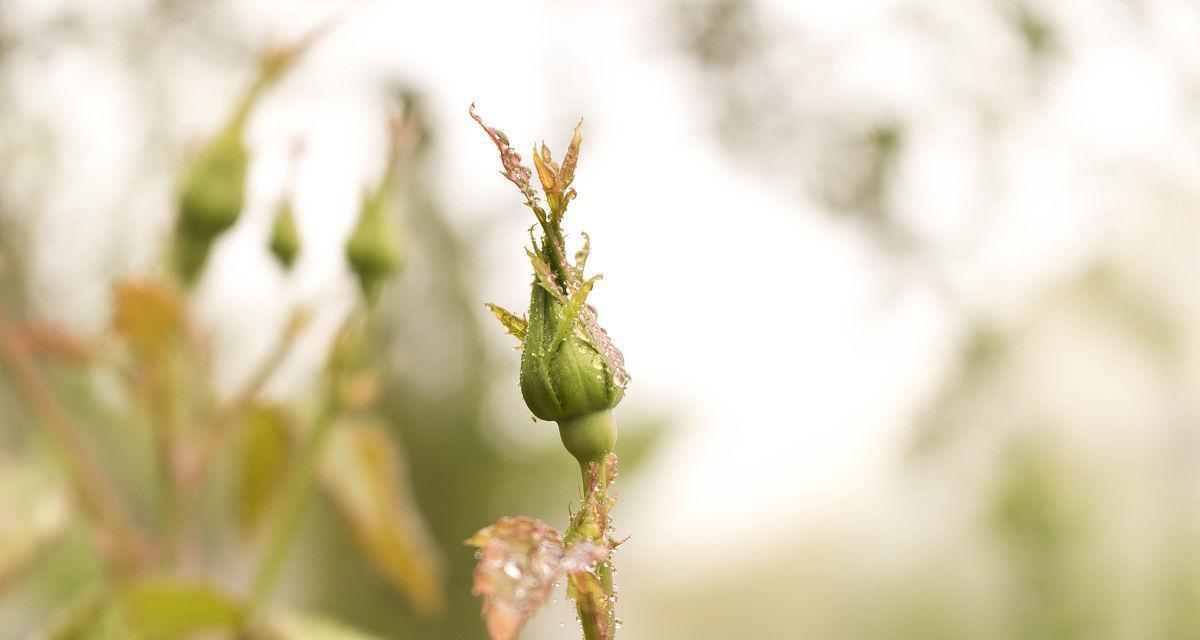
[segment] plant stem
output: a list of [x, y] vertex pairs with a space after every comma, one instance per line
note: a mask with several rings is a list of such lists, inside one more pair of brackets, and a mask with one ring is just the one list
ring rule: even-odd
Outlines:
[[[581, 509], [578, 522], [573, 522], [564, 539], [568, 545], [585, 534], [580, 524], [599, 525], [599, 536], [588, 535], [594, 542], [612, 548], [608, 542], [609, 504], [607, 496], [610, 460], [609, 456], [616, 441], [617, 429], [611, 410], [604, 410], [571, 419], [559, 421], [560, 435], [566, 448], [579, 460], [582, 474], [584, 491], [583, 504], [595, 503], [597, 523], [583, 520], [588, 512], [586, 506]], [[612, 561], [611, 557], [597, 566], [596, 574], [603, 589], [605, 603], [602, 617], [579, 616], [585, 640], [614, 640], [616, 625]], [[589, 594], [577, 593], [576, 608], [582, 611], [590, 604], [583, 602]]]
[[30, 411], [44, 429], [67, 465], [74, 489], [92, 519], [94, 532], [101, 549], [122, 570], [132, 567], [144, 550], [146, 538], [134, 519], [132, 513], [108, 477], [95, 462], [78, 436], [78, 430], [60, 403], [26, 345], [14, 329], [4, 310], [0, 308], [0, 358], [7, 367]]
[[308, 323], [309, 315], [306, 309], [297, 308], [292, 313], [284, 332], [275, 347], [254, 371], [240, 391], [224, 406], [218, 410], [199, 447], [199, 451], [187, 477], [189, 484], [199, 483], [207, 476], [207, 472], [221, 447], [229, 437], [241, 418], [253, 404], [263, 388], [290, 352], [299, 335]]
[[246, 621], [251, 622], [268, 598], [277, 580], [285, 558], [295, 537], [322, 451], [335, 422], [334, 403], [331, 398], [327, 403], [318, 418], [297, 462], [286, 479], [278, 510], [268, 537], [268, 547], [260, 562], [255, 576], [247, 609]]

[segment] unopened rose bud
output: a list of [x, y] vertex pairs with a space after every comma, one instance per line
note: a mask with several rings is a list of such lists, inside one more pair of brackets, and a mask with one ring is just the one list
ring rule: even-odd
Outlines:
[[522, 166], [520, 157], [500, 132], [483, 124], [473, 113], [500, 151], [506, 177], [521, 189], [543, 232], [528, 252], [534, 272], [527, 320], [493, 305], [488, 305], [509, 332], [523, 342], [519, 383], [526, 405], [538, 419], [557, 421], [565, 447], [584, 465], [604, 460], [615, 444], [617, 433], [611, 410], [622, 400], [628, 379], [622, 355], [597, 322], [595, 310], [585, 302], [599, 276], [585, 279], [584, 270], [589, 249], [588, 242], [575, 256], [574, 264], [567, 261], [564, 235], [561, 224], [566, 208], [575, 195], [572, 183], [582, 138], [577, 126], [561, 167], [556, 164], [544, 144], [534, 150], [535, 168], [549, 207], [548, 212], [528, 181], [534, 173]]
[[398, 269], [403, 259], [403, 249], [399, 226], [390, 209], [389, 188], [386, 181], [375, 193], [365, 198], [358, 222], [346, 244], [346, 256], [351, 269], [358, 279], [363, 293], [368, 300], [374, 300], [382, 283]]
[[244, 204], [245, 182], [249, 153], [241, 140], [240, 129], [225, 131], [208, 145], [194, 161], [188, 171], [179, 192], [179, 214], [177, 230], [179, 269], [185, 281], [194, 281], [206, 262], [209, 251], [216, 238], [236, 223]]
[[290, 201], [286, 198], [277, 209], [272, 227], [272, 232], [269, 242], [270, 251], [285, 269], [290, 269], [299, 253], [301, 245]]

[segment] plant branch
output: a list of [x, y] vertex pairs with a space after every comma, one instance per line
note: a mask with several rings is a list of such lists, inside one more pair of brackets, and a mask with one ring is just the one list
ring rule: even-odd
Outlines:
[[196, 485], [203, 480], [222, 446], [229, 438], [239, 423], [239, 419], [251, 408], [263, 389], [290, 352], [302, 330], [307, 326], [310, 316], [305, 308], [297, 308], [292, 312], [285, 330], [274, 348], [255, 370], [238, 393], [218, 411], [205, 433], [197, 454], [187, 476], [191, 491], [196, 491]]
[[335, 403], [332, 396], [326, 403], [305, 443], [301, 456], [286, 478], [280, 503], [268, 535], [268, 547], [261, 559], [255, 575], [245, 617], [247, 623], [251, 623], [270, 595], [275, 585], [287, 554], [296, 535], [320, 457], [335, 422]]
[[146, 538], [123, 499], [109, 478], [96, 463], [78, 436], [78, 430], [56, 396], [25, 343], [9, 319], [6, 312], [0, 307], [0, 356], [31, 413], [43, 428], [66, 463], [75, 492], [91, 517], [101, 550], [124, 569], [134, 565], [145, 550]]

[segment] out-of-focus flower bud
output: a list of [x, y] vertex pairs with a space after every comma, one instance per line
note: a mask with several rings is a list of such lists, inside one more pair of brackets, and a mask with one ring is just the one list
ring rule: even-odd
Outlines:
[[246, 176], [250, 158], [242, 139], [246, 123], [263, 92], [286, 74], [309, 48], [335, 24], [329, 21], [293, 43], [268, 49], [260, 61], [258, 75], [241, 97], [221, 132], [204, 148], [187, 169], [178, 193], [179, 213], [176, 226], [175, 260], [178, 272], [186, 283], [193, 283], [202, 271], [212, 246], [218, 237], [237, 222], [244, 204]]
[[362, 290], [369, 302], [374, 300], [382, 283], [399, 268], [403, 258], [403, 248], [400, 229], [391, 209], [389, 180], [385, 180], [383, 185], [374, 193], [365, 198], [358, 222], [346, 244], [346, 256], [352, 271], [357, 276]]
[[242, 141], [240, 127], [223, 133], [205, 148], [190, 167], [179, 192], [179, 213], [177, 233], [179, 269], [185, 281], [192, 282], [203, 268], [212, 245], [217, 237], [236, 223], [244, 204], [245, 180], [249, 157], [248, 151]]
[[299, 253], [301, 244], [291, 204], [289, 199], [284, 199], [277, 208], [269, 242], [270, 251], [285, 269], [290, 269]]

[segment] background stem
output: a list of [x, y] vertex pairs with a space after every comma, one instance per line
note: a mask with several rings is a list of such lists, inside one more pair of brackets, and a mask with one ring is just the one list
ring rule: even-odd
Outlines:
[[27, 346], [14, 329], [4, 310], [0, 307], [0, 359], [8, 370], [30, 411], [43, 428], [66, 463], [73, 487], [91, 521], [100, 548], [122, 570], [132, 567], [144, 551], [145, 537], [134, 519], [130, 510], [108, 477], [95, 462], [78, 436], [78, 430], [58, 400]]
[[332, 397], [326, 404], [306, 442], [300, 458], [292, 468], [284, 486], [280, 505], [268, 536], [268, 547], [260, 562], [255, 577], [247, 609], [246, 621], [251, 623], [272, 592], [287, 554], [295, 537], [322, 451], [334, 424], [334, 404]]

